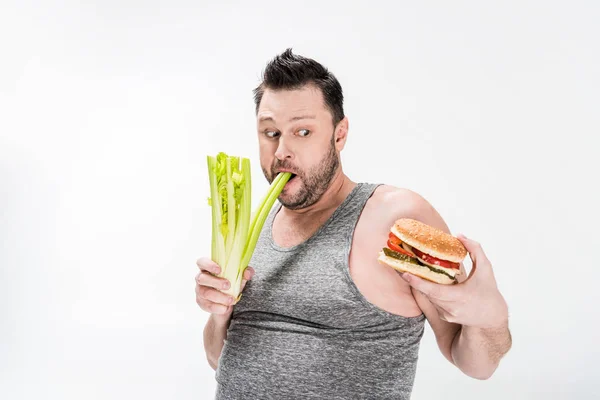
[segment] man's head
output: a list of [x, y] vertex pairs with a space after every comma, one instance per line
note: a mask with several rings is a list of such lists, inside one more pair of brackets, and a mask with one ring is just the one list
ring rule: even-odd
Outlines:
[[339, 153], [344, 147], [348, 129], [348, 122], [343, 110], [343, 95], [341, 86], [336, 78], [323, 66], [314, 60], [296, 55], [289, 49], [269, 62], [263, 74], [263, 81], [254, 91], [256, 107], [261, 166], [267, 180], [271, 182], [280, 170], [288, 170], [296, 175], [286, 186], [279, 199], [284, 206], [291, 209], [305, 208], [317, 202], [330, 185], [332, 180], [341, 169]]

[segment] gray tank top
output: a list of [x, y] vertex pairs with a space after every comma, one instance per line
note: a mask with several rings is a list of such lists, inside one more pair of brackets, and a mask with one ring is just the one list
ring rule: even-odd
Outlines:
[[303, 243], [290, 248], [279, 247], [272, 239], [272, 223], [282, 204], [276, 203], [266, 221], [250, 264], [256, 271], [256, 275], [247, 285], [240, 301], [235, 307], [216, 373], [217, 386], [216, 399], [409, 399], [414, 381], [419, 346], [424, 330], [424, 315], [408, 318], [389, 313], [373, 305], [365, 299], [354, 284], [349, 272], [348, 260], [354, 229], [364, 206], [378, 185], [359, 183], [316, 233]]

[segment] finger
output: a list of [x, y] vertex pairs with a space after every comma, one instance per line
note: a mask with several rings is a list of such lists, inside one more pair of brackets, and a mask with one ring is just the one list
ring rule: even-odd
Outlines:
[[462, 234], [458, 234], [457, 237], [465, 247], [468, 252], [472, 262], [472, 269], [469, 274], [467, 281], [474, 277], [477, 272], [486, 276], [490, 273], [492, 273], [492, 268], [491, 263], [487, 257], [480, 243], [468, 238]]
[[246, 280], [250, 280], [255, 275], [255, 271], [252, 267], [248, 266], [244, 272], [243, 279]]
[[195, 279], [197, 284], [201, 286], [205, 286], [221, 290], [226, 290], [230, 288], [230, 282], [226, 278], [222, 278], [214, 276], [209, 273], [201, 271], [201, 272], [197, 274]]
[[198, 286], [197, 284], [196, 289], [197, 302], [202, 308], [207, 307], [209, 303], [211, 303], [224, 306], [226, 308], [234, 303], [235, 299], [231, 296], [212, 288], [205, 286]]
[[454, 288], [449, 285], [444, 285], [432, 282], [421, 278], [415, 275], [406, 272], [400, 275], [410, 286], [421, 292], [431, 299], [442, 301], [452, 300], [454, 296]]
[[243, 290], [247, 283], [254, 275], [255, 271], [250, 267], [246, 267], [248, 268], [244, 271], [243, 278], [241, 283], [241, 287], [240, 291], [244, 291]]
[[209, 258], [205, 257], [201, 257], [203, 258], [198, 259], [196, 263], [202, 272], [203, 271], [209, 272], [215, 274], [219, 274], [221, 273], [221, 269], [219, 265]]
[[474, 240], [468, 238], [462, 234], [458, 234], [457, 237], [461, 242], [464, 246], [468, 252], [473, 263], [475, 263], [478, 261], [482, 262], [486, 261], [489, 262], [489, 261], [480, 243]]

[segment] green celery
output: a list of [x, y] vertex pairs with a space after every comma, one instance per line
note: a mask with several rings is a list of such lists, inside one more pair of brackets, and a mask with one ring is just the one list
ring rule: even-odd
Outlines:
[[251, 183], [250, 162], [248, 158], [229, 156], [221, 151], [216, 157], [211, 156], [207, 157], [211, 196], [208, 201], [212, 209], [212, 236], [211, 259], [222, 267], [219, 276], [228, 279], [231, 284], [229, 289], [224, 292], [239, 300], [241, 296], [241, 285], [243, 274], [249, 263], [255, 248], [259, 236], [268, 214], [283, 188], [291, 176], [290, 172], [279, 174], [272, 183], [267, 193], [261, 202], [255, 213], [251, 216]]

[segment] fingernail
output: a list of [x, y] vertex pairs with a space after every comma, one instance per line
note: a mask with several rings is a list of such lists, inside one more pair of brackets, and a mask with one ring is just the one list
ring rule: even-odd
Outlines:
[[213, 271], [215, 274], [220, 274], [221, 272], [221, 271], [220, 267], [215, 267]]
[[235, 299], [233, 297], [229, 297], [228, 301], [228, 305], [229, 303], [230, 305], [234, 303]]
[[229, 282], [224, 282], [222, 286], [223, 289], [228, 289], [229, 287]]

